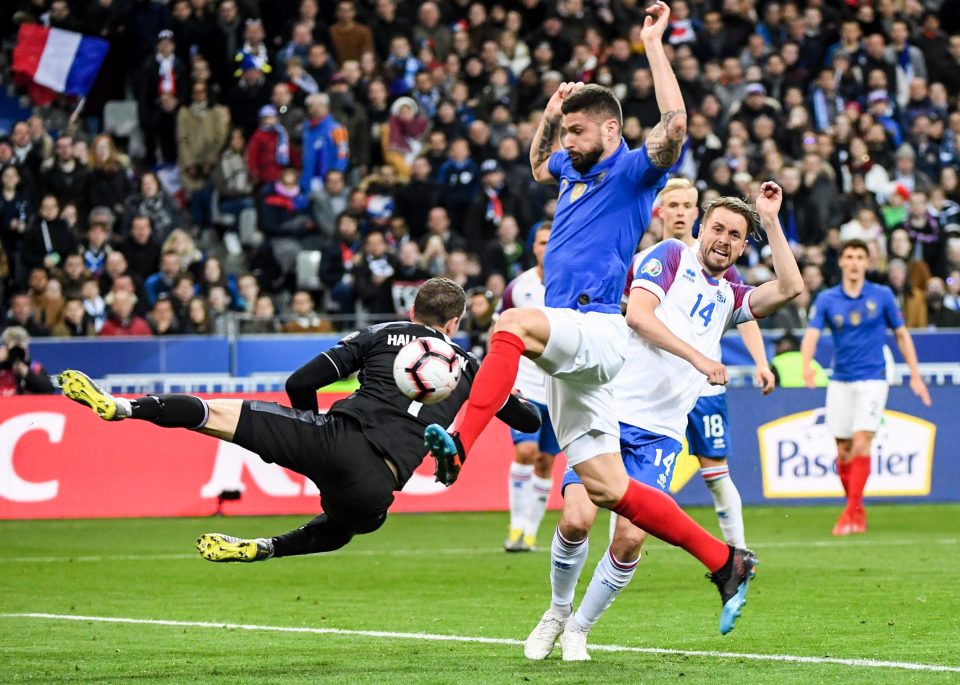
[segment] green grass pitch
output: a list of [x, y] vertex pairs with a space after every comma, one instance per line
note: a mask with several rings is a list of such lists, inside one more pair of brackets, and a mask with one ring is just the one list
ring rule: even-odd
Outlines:
[[[301, 518], [255, 518], [0, 522], [0, 682], [209, 683], [697, 683], [960, 683], [960, 505], [872, 506], [868, 535], [838, 540], [829, 535], [837, 510], [825, 508], [747, 508], [747, 535], [761, 562], [743, 617], [729, 636], [718, 635], [719, 597], [696, 560], [659, 542], [650, 542], [633, 582], [591, 632], [591, 645], [615, 647], [594, 650], [592, 663], [563, 663], [557, 650], [546, 662], [527, 662], [519, 645], [549, 603], [548, 552], [508, 556], [500, 548], [506, 529], [506, 514], [395, 515], [379, 532], [358, 538], [340, 553], [251, 564], [212, 564], [197, 557], [192, 546], [198, 533], [217, 531], [246, 536], [278, 534], [300, 524]], [[606, 543], [605, 514], [592, 539], [578, 600]], [[715, 516], [709, 509], [691, 509], [697, 519], [715, 531]], [[550, 512], [540, 533], [547, 545], [557, 514]], [[105, 622], [67, 617], [142, 619], [158, 623]], [[254, 630], [221, 624], [255, 625]], [[904, 662], [896, 668], [878, 662]]]

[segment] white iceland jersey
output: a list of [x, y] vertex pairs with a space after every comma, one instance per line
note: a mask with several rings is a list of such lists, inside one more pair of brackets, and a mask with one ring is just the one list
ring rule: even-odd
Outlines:
[[[497, 315], [510, 308], [538, 307], [544, 306], [545, 296], [545, 287], [536, 267], [523, 272], [514, 279], [506, 286], [496, 312]], [[544, 405], [547, 403], [546, 392], [547, 375], [531, 359], [521, 356], [516, 386], [527, 399]]]
[[[719, 361], [721, 356], [720, 339], [728, 327], [754, 318], [749, 306], [751, 287], [712, 278], [703, 270], [697, 257], [699, 242], [689, 247], [679, 240], [668, 239], [635, 256], [628, 274], [627, 289], [644, 288], [661, 300], [654, 313], [673, 333], [711, 359]], [[619, 421], [682, 442], [686, 431], [687, 417], [707, 383], [706, 377], [685, 360], [647, 342], [631, 330], [625, 364], [614, 380], [614, 393], [620, 408]]]

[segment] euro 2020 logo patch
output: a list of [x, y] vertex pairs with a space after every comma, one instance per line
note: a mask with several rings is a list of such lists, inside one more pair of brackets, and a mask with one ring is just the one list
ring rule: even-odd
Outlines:
[[652, 278], [656, 278], [661, 274], [663, 269], [662, 264], [658, 258], [650, 258], [643, 263], [641, 267], [641, 274], [648, 276]]

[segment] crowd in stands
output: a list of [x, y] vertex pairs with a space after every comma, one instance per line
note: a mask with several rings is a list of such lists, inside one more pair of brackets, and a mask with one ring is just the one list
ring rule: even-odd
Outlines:
[[[449, 0], [12, 0], [0, 20], [4, 96], [28, 102], [33, 114], [0, 130], [0, 327], [19, 326], [32, 337], [343, 331], [359, 321], [405, 316], [420, 282], [442, 273], [471, 291], [471, 334], [481, 335], [504, 284], [533, 263], [528, 242], [538, 224], [551, 220], [557, 188], [535, 184], [528, 167], [529, 145], [546, 102], [562, 81], [594, 82], [612, 88], [622, 101], [625, 140], [636, 148], [661, 116], [639, 33], [645, 13], [641, 0]], [[838, 282], [837, 249], [844, 239], [861, 238], [871, 247], [872, 278], [893, 288], [911, 328], [960, 326], [960, 0], [673, 0], [667, 48], [689, 112], [688, 139], [673, 173], [695, 180], [702, 203], [718, 195], [756, 196], [761, 182], [773, 178], [785, 189], [781, 220], [801, 264], [807, 291], [762, 326], [801, 330], [817, 292]], [[22, 23], [32, 23], [104, 37], [111, 46], [93, 89], [81, 104], [10, 76], [11, 55]], [[739, 267], [750, 284], [772, 278], [769, 248], [752, 242]], [[108, 102], [136, 101], [135, 122], [114, 127]], [[654, 216], [643, 247], [663, 234]]]

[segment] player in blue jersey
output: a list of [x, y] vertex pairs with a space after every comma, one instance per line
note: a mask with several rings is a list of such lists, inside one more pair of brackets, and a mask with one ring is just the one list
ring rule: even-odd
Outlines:
[[863, 502], [863, 492], [870, 473], [870, 452], [872, 439], [880, 425], [887, 398], [886, 364], [883, 350], [888, 328], [893, 330], [900, 351], [910, 370], [910, 387], [927, 407], [931, 404], [929, 393], [920, 373], [915, 348], [892, 292], [888, 287], [866, 281], [865, 277], [869, 264], [868, 246], [862, 240], [850, 240], [841, 247], [839, 262], [842, 275], [841, 283], [820, 293], [816, 299], [801, 346], [804, 381], [808, 387], [815, 388], [815, 372], [811, 364], [822, 330], [828, 327], [833, 336], [835, 351], [834, 372], [828, 385], [825, 410], [827, 427], [836, 440], [837, 449], [836, 469], [848, 501], [833, 529], [833, 534], [839, 536], [866, 532], [866, 518]]
[[[711, 494], [723, 537], [728, 543], [736, 547], [746, 547], [741, 498], [738, 489], [730, 476], [728, 460], [732, 454], [725, 385], [706, 385], [688, 417], [686, 437], [689, 453], [697, 458], [700, 464], [700, 473]], [[688, 179], [674, 178], [669, 181], [659, 197], [659, 215], [664, 225], [664, 238], [674, 238], [690, 246], [698, 243], [692, 232], [699, 212], [697, 189]], [[736, 326], [756, 367], [754, 377], [764, 395], [774, 390], [775, 380], [768, 363], [762, 334], [756, 321], [745, 321]], [[743, 283], [736, 268], [732, 265], [724, 275], [725, 280], [734, 284]]]
[[[598, 85], [563, 83], [547, 103], [531, 147], [531, 167], [536, 181], [559, 184], [558, 200], [545, 262], [545, 307], [508, 309], [495, 326], [489, 350], [472, 387], [466, 410], [451, 433], [439, 425], [427, 426], [425, 443], [444, 470], [454, 476], [479, 435], [509, 396], [522, 354], [531, 357], [549, 376], [548, 405], [560, 445], [595, 505], [613, 510], [638, 527], [695, 555], [707, 568], [728, 614], [746, 587], [753, 555], [716, 539], [684, 513], [667, 493], [629, 478], [620, 455], [617, 409], [609, 383], [623, 365], [629, 330], [620, 311], [620, 299], [630, 261], [649, 220], [654, 199], [665, 182], [667, 171], [678, 159], [686, 131], [686, 114], [679, 86], [664, 51], [663, 38], [671, 14], [666, 3], [659, 1], [648, 8], [641, 35], [654, 83], [662, 119], [649, 133], [641, 150], [629, 150], [622, 137], [622, 110], [614, 93]], [[701, 371], [714, 381], [726, 374], [721, 363], [703, 359]]]

